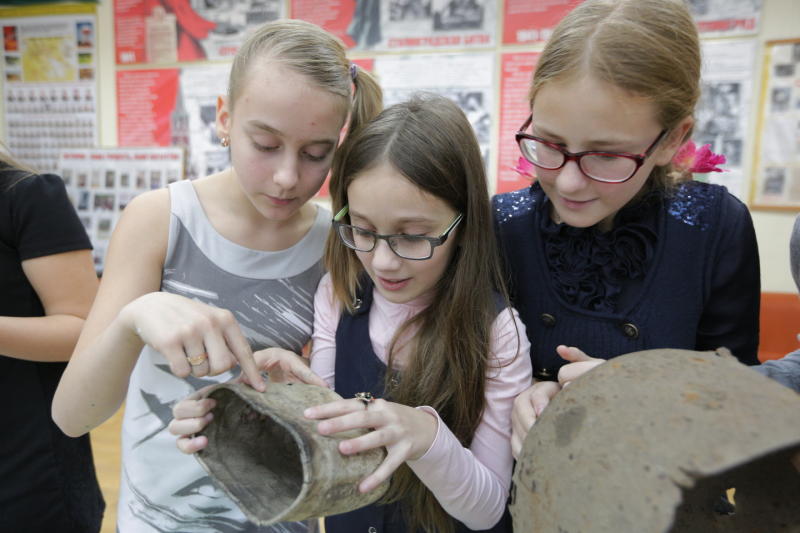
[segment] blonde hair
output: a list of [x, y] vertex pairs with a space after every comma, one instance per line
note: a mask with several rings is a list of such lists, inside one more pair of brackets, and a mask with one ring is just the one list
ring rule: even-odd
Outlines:
[[252, 33], [234, 57], [229, 80], [228, 98], [231, 111], [240, 94], [255, 61], [272, 60], [306, 77], [322, 89], [343, 98], [343, 111], [350, 114], [349, 131], [356, 129], [378, 113], [382, 107], [382, 92], [376, 80], [367, 72], [352, 66], [346, 55], [346, 48], [339, 39], [315, 25], [301, 20], [285, 19], [265, 24]]
[[9, 189], [21, 180], [36, 174], [35, 170], [26, 164], [14, 159], [8, 150], [4, 142], [0, 141], [0, 166], [5, 166], [10, 167], [1, 169], [0, 174], [0, 191]]
[[[565, 80], [587, 74], [627, 91], [645, 97], [655, 105], [659, 122], [664, 129], [671, 130], [685, 117], [693, 115], [695, 106], [700, 94], [701, 54], [698, 34], [691, 14], [682, 0], [587, 0], [572, 11], [557, 25], [537, 64], [528, 97], [532, 105], [539, 90], [548, 82]], [[648, 181], [651, 187], [669, 188], [677, 176], [673, 175], [671, 165], [654, 168]]]

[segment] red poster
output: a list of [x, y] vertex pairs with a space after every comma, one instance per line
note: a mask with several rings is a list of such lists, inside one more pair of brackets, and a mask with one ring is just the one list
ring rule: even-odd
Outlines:
[[530, 112], [530, 108], [527, 95], [534, 69], [539, 56], [539, 52], [521, 52], [502, 54], [501, 91], [500, 97], [501, 102], [499, 132], [498, 163], [496, 193], [501, 193], [524, 188], [532, 182], [512, 169], [517, 166], [521, 154], [515, 140], [515, 134], [524, 122]]
[[173, 146], [181, 143], [172, 136], [172, 119], [179, 83], [180, 69], [162, 69], [160, 70], [126, 70], [117, 72], [118, 141], [118, 146]]
[[118, 64], [169, 62], [214, 59], [234, 54], [237, 48], [233, 46], [228, 54], [223, 53], [208, 54], [204, 46], [206, 40], [217, 26], [216, 22], [209, 20], [194, 10], [188, 0], [115, 0], [114, 12], [116, 48], [116, 59]]
[[550, 37], [553, 29], [567, 13], [583, 0], [505, 0], [503, 44], [514, 44], [545, 41]]
[[348, 27], [353, 19], [356, 7], [356, 0], [291, 0], [291, 17], [314, 23], [332, 33], [344, 41], [348, 48], [353, 48], [356, 44], [348, 33]]
[[220, 60], [232, 58], [249, 32], [265, 23], [284, 16], [283, 0], [233, 1], [228, 2], [184, 0], [114, 0], [114, 15], [116, 50], [116, 60], [118, 64], [150, 63], [167, 63], [208, 60]]

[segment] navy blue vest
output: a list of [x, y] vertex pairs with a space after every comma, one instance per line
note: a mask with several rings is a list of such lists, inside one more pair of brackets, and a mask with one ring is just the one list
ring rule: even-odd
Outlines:
[[689, 181], [679, 186], [674, 194], [657, 205], [657, 240], [655, 254], [643, 281], [639, 281], [629, 302], [612, 313], [589, 311], [566, 303], [551, 285], [549, 268], [543, 252], [544, 245], [540, 231], [541, 217], [547, 216], [544, 191], [538, 185], [493, 197], [495, 226], [508, 274], [512, 302], [525, 326], [531, 345], [531, 355], [534, 377], [538, 379], [556, 379], [559, 368], [565, 363], [554, 350], [560, 344], [576, 346], [591, 356], [608, 359], [621, 354], [656, 348], [677, 348], [695, 350], [709, 350], [724, 346], [745, 364], [757, 364], [760, 279], [757, 246], [752, 221], [746, 207], [721, 186]]
[[[351, 398], [358, 392], [370, 391], [375, 397], [384, 397], [383, 379], [387, 368], [374, 352], [369, 335], [369, 312], [373, 298], [373, 286], [371, 282], [367, 282], [359, 293], [361, 304], [354, 314], [343, 312], [339, 321], [336, 334], [335, 391], [345, 398]], [[402, 517], [400, 502], [386, 505], [373, 504], [348, 513], [325, 517], [325, 533], [410, 533]], [[486, 531], [490, 533], [512, 533], [511, 520], [508, 509], [497, 525]], [[456, 521], [456, 533], [466, 533], [472, 531]], [[506, 306], [498, 303], [498, 312]]]

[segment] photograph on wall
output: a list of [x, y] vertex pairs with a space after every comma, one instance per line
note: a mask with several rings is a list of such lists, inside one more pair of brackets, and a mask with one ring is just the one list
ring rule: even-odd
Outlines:
[[114, 14], [116, 49], [116, 63], [121, 64], [150, 63], [166, 63], [225, 59], [233, 57], [250, 31], [267, 22], [286, 17], [284, 0], [114, 0]]
[[750, 35], [758, 33], [763, 0], [688, 0], [688, 5], [697, 24], [698, 29], [702, 37]]
[[755, 198], [754, 202], [760, 207], [771, 206], [800, 208], [800, 41], [774, 43], [767, 47], [764, 70], [765, 78], [762, 82], [762, 107], [760, 111], [759, 130], [760, 135]]
[[548, 40], [554, 28], [566, 14], [583, 1], [581, 0], [554, 0], [542, 1], [518, 0], [506, 0], [504, 4], [503, 31], [503, 44], [539, 43]]
[[127, 70], [117, 72], [118, 116], [118, 146], [174, 146], [183, 148], [186, 154], [186, 178], [193, 179], [215, 173], [227, 167], [229, 163], [228, 149], [222, 147], [216, 135], [216, 113], [217, 97], [226, 93], [230, 66], [223, 64], [207, 64], [177, 69], [161, 69]]
[[494, 53], [467, 53], [465, 54], [428, 54], [379, 57], [375, 59], [375, 72], [384, 91], [384, 105], [388, 106], [406, 100], [415, 92], [426, 91], [437, 93], [453, 100], [465, 113], [475, 132], [484, 161], [484, 167], [488, 168], [490, 153], [492, 118], [492, 111], [494, 107], [494, 92], [492, 86], [494, 67]]
[[105, 255], [112, 232], [123, 210], [134, 197], [144, 192], [164, 187], [183, 178], [183, 152], [180, 148], [106, 149], [96, 148], [92, 149], [69, 149], [60, 151], [57, 170], [64, 180], [69, 195], [93, 245], [93, 258], [96, 271], [102, 273]]
[[341, 38], [349, 47], [361, 50], [401, 50], [435, 48], [491, 47], [496, 45], [497, 0], [291, 0], [291, 16], [315, 23]]
[[501, 193], [520, 189], [532, 185], [534, 170], [521, 163], [521, 154], [515, 139], [515, 135], [530, 113], [530, 104], [528, 100], [528, 91], [540, 52], [517, 52], [503, 54], [501, 61], [500, 109], [497, 171], [496, 176], [496, 192]]
[[41, 172], [51, 172], [57, 169], [59, 149], [96, 146], [98, 139], [97, 120], [96, 42], [95, 38], [96, 18], [93, 14], [77, 14], [30, 17], [12, 17], [0, 19], [4, 34], [3, 53], [3, 94], [5, 113], [6, 135], [4, 141], [16, 158]]
[[707, 41], [702, 43], [703, 67], [701, 82], [701, 95], [695, 111], [695, 124], [692, 138], [698, 147], [708, 144], [714, 153], [726, 155], [726, 163], [720, 167], [726, 171], [706, 174], [696, 178], [726, 186], [730, 192], [743, 201], [747, 201], [751, 177], [745, 173], [745, 168], [750, 168], [751, 142], [747, 135], [750, 129], [749, 112], [752, 100], [752, 87], [754, 78], [756, 41], [750, 39], [734, 41]]

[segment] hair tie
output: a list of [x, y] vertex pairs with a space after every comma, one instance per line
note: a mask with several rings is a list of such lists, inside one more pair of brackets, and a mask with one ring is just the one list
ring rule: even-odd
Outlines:
[[351, 63], [349, 68], [351, 80], [355, 82], [357, 77], [358, 69], [357, 65], [355, 63]]

